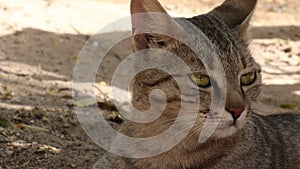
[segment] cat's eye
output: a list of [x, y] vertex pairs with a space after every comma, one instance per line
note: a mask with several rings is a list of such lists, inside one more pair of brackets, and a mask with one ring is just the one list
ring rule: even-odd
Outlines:
[[247, 85], [251, 85], [256, 79], [256, 72], [254, 71], [247, 73], [241, 76], [240, 80], [241, 84], [247, 86]]
[[202, 87], [209, 87], [210, 85], [210, 81], [209, 76], [205, 75], [193, 74], [191, 75], [191, 79], [197, 86]]

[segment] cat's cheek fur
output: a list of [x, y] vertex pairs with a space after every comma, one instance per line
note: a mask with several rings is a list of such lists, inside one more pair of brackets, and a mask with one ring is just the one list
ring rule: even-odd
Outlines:
[[261, 90], [261, 86], [262, 86], [261, 84], [257, 84], [255, 85], [254, 85], [250, 88], [249, 88], [246, 90], [245, 91], [246, 94], [245, 94], [250, 100], [255, 101], [256, 101], [256, 100], [259, 95]]
[[246, 95], [248, 99], [252, 101], [256, 101], [256, 100], [260, 93], [261, 92], [262, 80], [261, 74], [257, 74], [257, 78], [255, 83], [248, 87], [243, 87], [244, 93], [245, 91], [245, 97]]

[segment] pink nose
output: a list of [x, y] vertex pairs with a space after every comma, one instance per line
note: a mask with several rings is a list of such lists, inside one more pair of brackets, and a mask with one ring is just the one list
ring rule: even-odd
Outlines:
[[242, 113], [245, 109], [245, 107], [229, 107], [231, 108], [227, 109], [232, 115], [234, 119], [235, 120], [239, 118]]

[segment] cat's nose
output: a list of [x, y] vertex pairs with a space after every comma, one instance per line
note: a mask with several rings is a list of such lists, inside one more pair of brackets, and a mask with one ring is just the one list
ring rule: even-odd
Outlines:
[[231, 107], [226, 110], [229, 111], [231, 113], [234, 120], [238, 119], [241, 115], [242, 113], [245, 109], [245, 107]]

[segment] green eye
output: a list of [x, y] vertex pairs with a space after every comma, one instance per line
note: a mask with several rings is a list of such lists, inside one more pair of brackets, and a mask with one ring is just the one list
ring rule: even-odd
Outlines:
[[241, 76], [240, 80], [242, 85], [250, 85], [254, 82], [256, 78], [256, 74], [255, 71], [254, 71], [247, 73]]
[[208, 76], [206, 75], [192, 74], [191, 77], [192, 80], [197, 86], [202, 87], [206, 87], [210, 86], [210, 80]]

